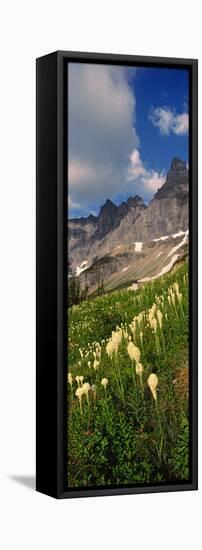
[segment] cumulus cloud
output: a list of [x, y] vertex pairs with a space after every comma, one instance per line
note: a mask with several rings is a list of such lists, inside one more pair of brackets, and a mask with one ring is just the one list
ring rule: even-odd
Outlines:
[[162, 107], [152, 108], [149, 114], [149, 118], [153, 125], [159, 128], [161, 135], [168, 135], [172, 133], [179, 136], [187, 135], [189, 128], [189, 116], [187, 112], [182, 113], [178, 115], [175, 110], [165, 106], [166, 107]]
[[[69, 205], [71, 216], [71, 209], [82, 210], [88, 212], [104, 202], [108, 198], [113, 199], [118, 195], [125, 195], [138, 193], [144, 196], [156, 189], [158, 177], [157, 173], [153, 171], [147, 171], [140, 161], [135, 163], [134, 156], [137, 152], [140, 145], [138, 136], [135, 129], [136, 117], [136, 101], [134, 90], [130, 85], [129, 71], [131, 71], [131, 77], [135, 77], [136, 69], [131, 68], [126, 70], [122, 67], [81, 63], [75, 64], [70, 62], [68, 72], [68, 172], [69, 194], [70, 198]], [[145, 187], [140, 188], [140, 183]]]
[[127, 167], [130, 152], [138, 145], [139, 140], [133, 124], [135, 120], [135, 98], [127, 81], [123, 68], [99, 65], [83, 64], [69, 64], [68, 87], [68, 113], [69, 117], [68, 138], [68, 151], [69, 155], [68, 170], [69, 191], [72, 201], [80, 203], [87, 200], [101, 200], [110, 194], [123, 191], [124, 181], [124, 173]]
[[135, 182], [139, 184], [140, 190], [142, 189], [147, 190], [149, 194], [153, 194], [162, 186], [165, 181], [165, 171], [158, 172], [152, 169], [148, 169], [144, 164], [140, 156], [140, 152], [135, 148], [130, 157], [130, 164], [128, 170], [128, 180]]

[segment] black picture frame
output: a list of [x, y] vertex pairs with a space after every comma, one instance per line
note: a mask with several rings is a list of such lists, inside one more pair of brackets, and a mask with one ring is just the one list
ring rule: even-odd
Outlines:
[[[198, 379], [197, 354], [198, 344], [197, 339], [198, 319], [198, 254], [198, 227], [197, 222], [198, 200], [197, 196], [198, 174], [198, 61], [194, 59], [182, 59], [94, 53], [86, 53], [58, 51], [36, 59], [36, 100], [37, 104], [36, 117], [36, 158], [37, 252], [36, 286], [37, 294], [36, 335], [37, 342], [36, 357], [36, 490], [56, 498], [62, 498], [160, 492], [186, 490], [196, 490], [198, 486]], [[190, 76], [189, 94], [190, 124], [189, 155], [190, 159], [190, 199], [189, 203], [190, 251], [190, 362], [191, 368], [190, 391], [190, 444], [191, 474], [190, 481], [185, 483], [128, 487], [119, 487], [67, 490], [65, 483], [66, 468], [67, 388], [66, 373], [67, 351], [66, 341], [67, 337], [66, 317], [67, 311], [67, 167], [67, 113], [66, 68], [68, 62], [78, 62], [165, 67], [188, 67]]]

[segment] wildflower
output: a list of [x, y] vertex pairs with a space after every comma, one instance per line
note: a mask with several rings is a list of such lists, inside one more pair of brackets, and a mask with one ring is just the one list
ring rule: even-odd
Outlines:
[[68, 382], [71, 386], [72, 387], [73, 378], [71, 373], [69, 371], [68, 376]]
[[83, 393], [85, 393], [88, 403], [89, 405], [89, 399], [88, 392], [90, 391], [91, 387], [89, 383], [87, 382], [83, 384], [82, 389]]
[[96, 357], [94, 358], [97, 358], [99, 360], [101, 357], [101, 346], [100, 345], [96, 347]]
[[118, 349], [118, 346], [111, 340], [109, 340], [106, 346], [106, 352], [108, 356], [112, 359], [112, 357], [113, 353], [117, 353]]
[[90, 370], [91, 367], [91, 361], [88, 361], [88, 366]]
[[114, 341], [119, 343], [119, 344], [121, 343], [123, 334], [122, 333], [122, 329], [118, 328], [117, 328], [116, 332], [113, 335], [112, 340], [114, 340]]
[[143, 331], [140, 331], [140, 339], [142, 345], [143, 343]]
[[182, 300], [182, 293], [177, 292], [179, 293], [177, 293], [177, 298], [180, 303]]
[[176, 292], [177, 295], [179, 292], [179, 285], [176, 281], [175, 283], [174, 281], [173, 288]]
[[148, 382], [149, 387], [155, 401], [157, 401], [157, 393], [156, 391], [158, 383], [158, 378], [156, 374], [152, 373], [151, 373], [149, 377], [147, 382]]
[[162, 323], [163, 315], [160, 309], [158, 309], [156, 313], [160, 329], [161, 327], [162, 329]]
[[81, 416], [82, 414], [82, 403], [83, 389], [82, 387], [78, 387], [75, 393], [75, 394], [78, 398], [79, 400], [80, 410]]
[[106, 391], [106, 387], [108, 383], [108, 379], [107, 378], [103, 378], [101, 382], [101, 384], [104, 388]]
[[142, 374], [144, 369], [143, 370], [143, 365], [140, 363], [136, 363], [136, 374], [140, 376], [140, 378]]
[[80, 375], [82, 376], [79, 376], [79, 380], [81, 384], [82, 387], [83, 384], [84, 376]]
[[152, 318], [151, 320], [150, 318], [150, 325], [154, 333], [155, 332], [156, 334], [157, 328], [157, 322], [156, 318]]
[[95, 358], [93, 365], [94, 370], [96, 371], [99, 366], [99, 361], [96, 359]]
[[132, 362], [134, 360], [138, 363], [140, 360], [140, 351], [138, 347], [133, 344], [134, 343], [130, 341], [127, 347], [127, 351], [129, 356]]

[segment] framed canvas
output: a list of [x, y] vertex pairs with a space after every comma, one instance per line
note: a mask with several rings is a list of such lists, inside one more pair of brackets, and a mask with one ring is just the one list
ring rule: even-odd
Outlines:
[[197, 60], [161, 58], [59, 51], [37, 59], [37, 355], [36, 378], [36, 490], [60, 498], [188, 490], [197, 489], [197, 148]]

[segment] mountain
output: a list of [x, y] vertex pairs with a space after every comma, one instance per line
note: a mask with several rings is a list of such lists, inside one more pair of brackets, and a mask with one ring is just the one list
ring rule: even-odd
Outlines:
[[132, 229], [129, 238], [132, 239], [144, 241], [159, 237], [162, 235], [168, 235], [179, 232], [181, 230], [186, 231], [188, 227], [188, 213], [189, 173], [185, 162], [178, 159], [173, 159], [170, 170], [167, 175], [166, 180], [162, 187], [158, 190], [149, 204], [147, 209]]
[[112, 277], [112, 284], [119, 285], [124, 278], [124, 283], [158, 276], [162, 269], [171, 268], [180, 257], [187, 252], [189, 173], [185, 162], [175, 158], [172, 162], [164, 184], [156, 193], [148, 206], [145, 205], [143, 199], [137, 195], [116, 206], [109, 198], [100, 209], [99, 215], [73, 219], [68, 220], [68, 241], [69, 273], [80, 277], [81, 286], [87, 284], [93, 290], [101, 279], [106, 287]]
[[92, 216], [85, 218], [70, 219], [68, 222], [68, 244], [69, 270], [73, 275], [79, 266], [85, 261], [88, 266], [106, 254], [127, 235], [130, 229], [140, 214], [146, 207], [143, 200], [138, 196], [128, 198], [127, 202], [123, 202], [117, 207], [113, 202], [108, 199], [100, 209], [98, 217]]

